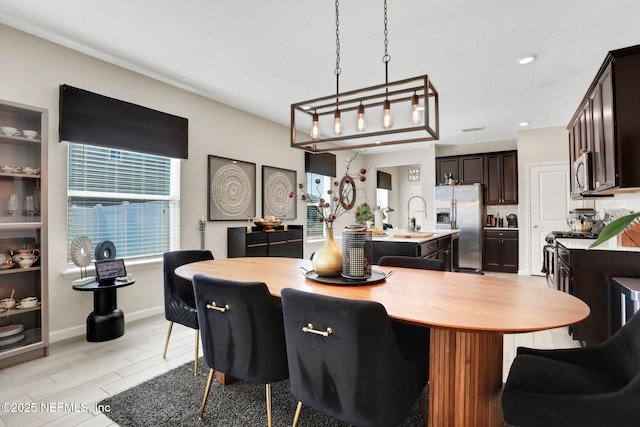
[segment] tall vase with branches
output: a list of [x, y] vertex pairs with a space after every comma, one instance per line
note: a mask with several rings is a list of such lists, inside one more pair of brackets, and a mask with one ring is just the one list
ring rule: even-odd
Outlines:
[[[366, 169], [362, 168], [356, 173], [350, 172], [351, 163], [357, 157], [357, 153], [348, 160], [345, 175], [339, 180], [333, 181], [332, 186], [323, 195], [322, 182], [319, 178], [315, 180], [315, 188], [310, 191], [306, 190], [303, 183], [298, 183], [299, 199], [306, 202], [318, 213], [319, 219], [324, 225], [326, 234], [326, 241], [314, 254], [312, 261], [315, 273], [321, 276], [339, 276], [342, 269], [342, 252], [339, 246], [335, 243], [333, 224], [341, 216], [354, 208], [356, 197], [356, 182], [364, 182], [366, 178]], [[296, 196], [293, 191], [288, 195], [292, 198]]]

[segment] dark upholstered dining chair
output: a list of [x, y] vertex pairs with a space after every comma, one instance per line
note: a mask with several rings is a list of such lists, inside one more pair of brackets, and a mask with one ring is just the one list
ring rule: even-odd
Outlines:
[[194, 262], [214, 259], [210, 250], [178, 250], [164, 253], [163, 257], [165, 318], [170, 322], [163, 354], [165, 359], [174, 322], [178, 323], [195, 330], [195, 350], [194, 375], [198, 375], [199, 328], [195, 304], [195, 298], [191, 282], [177, 276], [174, 271], [177, 267]]
[[215, 371], [250, 383], [266, 385], [266, 404], [268, 425], [271, 426], [271, 383], [282, 381], [289, 377], [281, 306], [272, 298], [266, 285], [260, 282], [241, 282], [212, 278], [200, 274], [194, 276], [193, 283], [199, 322], [202, 333], [204, 357], [210, 369], [199, 417], [203, 418], [207, 399]]
[[504, 421], [523, 427], [630, 427], [640, 425], [640, 312], [634, 315], [618, 332], [603, 343], [592, 347], [551, 350], [538, 350], [520, 347], [517, 355], [510, 369], [502, 397]]
[[445, 271], [445, 265], [442, 260], [405, 256], [383, 256], [378, 261], [378, 265], [383, 266], [389, 266], [410, 268], [441, 271]]
[[417, 353], [407, 349], [396, 338], [385, 308], [377, 302], [352, 300], [320, 295], [287, 288], [281, 292], [291, 387], [294, 397], [299, 401], [293, 423], [294, 427], [298, 424], [303, 404], [334, 418], [359, 427], [374, 426], [397, 426], [405, 419], [418, 398], [425, 425], [427, 421], [422, 392], [428, 380], [429, 364], [429, 352]]

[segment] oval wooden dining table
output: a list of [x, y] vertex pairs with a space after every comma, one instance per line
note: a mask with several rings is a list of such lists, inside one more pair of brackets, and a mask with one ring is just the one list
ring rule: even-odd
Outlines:
[[306, 278], [305, 270], [312, 270], [311, 261], [300, 259], [266, 257], [209, 260], [184, 265], [176, 269], [176, 275], [189, 280], [196, 274], [238, 281], [258, 281], [266, 283], [272, 295], [279, 296], [283, 288], [293, 288], [314, 293], [351, 299], [375, 301], [383, 305], [391, 318], [431, 328], [428, 425], [432, 427], [486, 427], [501, 426], [502, 418], [501, 398], [502, 388], [503, 334], [545, 330], [574, 324], [589, 316], [589, 308], [584, 302], [566, 293], [531, 283], [483, 275], [376, 266], [372, 269], [388, 274], [386, 279], [377, 284], [360, 286], [329, 285]]

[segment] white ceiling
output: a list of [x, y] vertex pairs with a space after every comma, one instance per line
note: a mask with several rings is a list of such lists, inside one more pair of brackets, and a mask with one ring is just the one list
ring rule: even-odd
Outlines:
[[[428, 74], [440, 93], [441, 145], [515, 139], [522, 121], [530, 122], [528, 129], [567, 125], [608, 51], [640, 43], [640, 0], [388, 0], [389, 34], [389, 81]], [[290, 104], [335, 92], [335, 4], [333, 0], [179, 0], [0, 0], [0, 22], [71, 48], [170, 83], [289, 127]], [[342, 0], [340, 4], [341, 90], [350, 90], [384, 83], [383, 0]], [[516, 65], [516, 59], [531, 52], [539, 58], [528, 66]], [[482, 131], [464, 133], [461, 129], [483, 127]]]

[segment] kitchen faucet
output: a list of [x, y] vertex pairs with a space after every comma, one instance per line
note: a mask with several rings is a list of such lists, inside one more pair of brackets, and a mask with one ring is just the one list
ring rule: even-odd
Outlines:
[[416, 231], [415, 219], [414, 217], [412, 221], [412, 213], [415, 211], [410, 211], [410, 204], [411, 200], [415, 198], [419, 198], [423, 203], [424, 209], [420, 211], [416, 211], [424, 213], [425, 219], [427, 216], [427, 211], [426, 213], [427, 205], [425, 199], [420, 196], [416, 195], [409, 198], [407, 206], [408, 220], [407, 230], [410, 231]]

